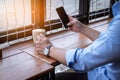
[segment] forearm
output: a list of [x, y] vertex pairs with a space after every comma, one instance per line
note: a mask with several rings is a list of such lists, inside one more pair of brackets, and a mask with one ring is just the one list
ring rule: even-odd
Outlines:
[[49, 56], [55, 59], [61, 63], [66, 65], [67, 64], [66, 61], [65, 56], [66, 50], [64, 49], [58, 48], [53, 46], [53, 47], [50, 48], [50, 51]]
[[99, 37], [100, 33], [100, 32], [88, 27], [87, 26], [83, 24], [83, 27], [80, 28], [80, 33], [84, 34], [86, 36], [93, 41], [97, 39]]
[[[67, 64], [66, 61], [65, 56], [66, 50], [64, 49], [58, 48], [53, 46], [53, 47], [50, 48], [50, 52], [49, 56], [55, 59], [61, 63], [66, 65]], [[96, 39], [97, 39], [100, 33], [100, 32], [90, 28], [84, 25], [85, 26], [81, 27], [82, 28], [78, 31], [83, 34], [89, 38], [94, 41]]]
[[92, 41], [96, 40], [99, 36], [100, 32], [88, 27], [76, 19], [70, 16], [68, 16], [70, 21], [67, 25], [69, 26], [69, 29], [75, 32], [79, 32], [91, 39]]

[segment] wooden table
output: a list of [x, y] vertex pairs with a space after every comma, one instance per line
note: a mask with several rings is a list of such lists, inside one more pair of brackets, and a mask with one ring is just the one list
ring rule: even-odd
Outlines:
[[[57, 34], [52, 34], [48, 36], [47, 36], [51, 41], [54, 45], [60, 48], [64, 48], [68, 49], [72, 48], [81, 47], [82, 48], [88, 46], [91, 42], [89, 39], [82, 35], [82, 34], [69, 31], [62, 31], [64, 32], [55, 33]], [[29, 54], [34, 57], [43, 61], [51, 65], [55, 66], [59, 64], [59, 62], [54, 59], [50, 57], [47, 57], [36, 52], [34, 48], [36, 47], [33, 45], [31, 46], [30, 46], [26, 48], [22, 49], [22, 51]]]
[[[13, 45], [7, 48], [2, 50], [3, 54], [3, 56], [1, 60], [0, 61], [0, 80], [10, 80], [8, 79], [15, 80], [22, 80], [29, 79], [31, 80], [41, 78], [43, 76], [48, 75], [46, 76], [50, 75], [51, 78], [50, 79], [54, 80], [56, 78], [54, 78], [55, 76], [54, 67], [59, 64], [59, 62], [52, 58], [41, 55], [35, 51], [33, 41], [31, 40], [25, 42]], [[70, 31], [62, 31], [64, 32], [55, 33], [57, 34], [52, 34], [47, 36], [52, 42], [55, 46], [62, 48], [66, 48], [66, 49], [78, 47], [84, 47], [91, 43], [91, 41], [87, 38], [81, 34], [72, 32]], [[50, 77], [46, 78], [48, 79]]]
[[[46, 63], [31, 56], [30, 55], [23, 52], [19, 52], [21, 53], [17, 53], [8, 57], [4, 58], [0, 60], [0, 80], [39, 80], [37, 79], [46, 80], [51, 80], [53, 79], [49, 77], [49, 76], [54, 69], [54, 67]], [[7, 54], [6, 52], [5, 54]], [[4, 53], [4, 50], [3, 51]]]

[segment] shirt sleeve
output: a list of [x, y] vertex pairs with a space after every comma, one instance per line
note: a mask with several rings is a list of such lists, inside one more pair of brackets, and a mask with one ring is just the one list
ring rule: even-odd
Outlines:
[[87, 71], [95, 68], [108, 63], [111, 62], [115, 61], [115, 60], [120, 58], [120, 44], [118, 44], [112, 40], [111, 39], [106, 33], [101, 33], [98, 39], [94, 41], [91, 45], [87, 47], [82, 49], [83, 48], [79, 48], [68, 50], [67, 51], [65, 56], [66, 58], [67, 65], [75, 70], [82, 71], [82, 72], [86, 72]]
[[112, 8], [112, 12], [113, 16], [115, 16], [119, 14], [120, 14], [120, 0], [118, 1], [117, 2], [113, 4]]
[[118, 15], [116, 15], [111, 22], [108, 29], [106, 33], [107, 33], [107, 34], [111, 39], [117, 43], [120, 43], [120, 14]]

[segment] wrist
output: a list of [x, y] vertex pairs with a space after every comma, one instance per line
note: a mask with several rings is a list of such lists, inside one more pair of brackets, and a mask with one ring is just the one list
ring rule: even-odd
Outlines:
[[43, 54], [47, 56], [49, 56], [50, 50], [50, 49], [53, 45], [54, 44], [50, 44], [46, 46], [44, 50], [44, 53]]
[[48, 56], [52, 57], [51, 56], [53, 51], [54, 46], [51, 46], [49, 50]]

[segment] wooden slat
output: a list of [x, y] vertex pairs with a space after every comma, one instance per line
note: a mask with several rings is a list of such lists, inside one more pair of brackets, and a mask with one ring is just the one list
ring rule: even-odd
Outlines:
[[32, 24], [35, 24], [35, 0], [31, 0], [31, 11], [32, 11], [31, 15], [32, 17], [31, 18]]
[[45, 19], [44, 21], [45, 16], [44, 18], [45, 14], [45, 9], [46, 11], [45, 7], [45, 3], [46, 5], [45, 0], [36, 0], [36, 6], [35, 4], [36, 8], [36, 9], [35, 13], [36, 11], [35, 15], [37, 15], [35, 17], [36, 21], [35, 19], [36, 23], [36, 27], [39, 28], [44, 28], [44, 23]]
[[[0, 44], [1, 44], [8, 41], [8, 42], [11, 41], [15, 40], [29, 36], [33, 35], [32, 34], [31, 32], [32, 30], [24, 32], [22, 32], [17, 34], [15, 33], [3, 36], [4, 37], [0, 37]], [[7, 38], [8, 36], [8, 40]], [[25, 35], [25, 36], [24, 37], [24, 35]]]
[[6, 42], [7, 41], [7, 37], [5, 36], [1, 37], [0, 38], [0, 44]]
[[33, 25], [29, 25], [25, 26], [22, 26], [14, 29], [6, 30], [8, 31], [4, 30], [6, 31], [0, 31], [0, 37], [8, 34], [15, 33], [16, 31], [20, 32], [24, 30], [33, 29]]
[[12, 45], [11, 47], [15, 47], [15, 48], [20, 50], [30, 47], [34, 45], [33, 40], [30, 40], [26, 41]]
[[55, 23], [46, 25], [45, 26], [45, 30], [48, 31], [60, 28], [62, 28], [62, 23], [60, 22]]
[[100, 13], [95, 13], [90, 15], [90, 19], [94, 19], [104, 16], [106, 16], [110, 14], [110, 12], [98, 12]]
[[2, 49], [2, 58], [7, 58], [7, 57], [15, 55], [20, 53], [23, 52], [15, 47], [17, 46], [12, 46], [10, 47], [9, 47]]
[[[32, 35], [33, 25], [30, 25], [26, 26], [24, 27], [26, 28], [22, 27], [16, 29], [8, 30], [8, 32], [4, 31], [1, 31], [0, 34], [0, 44], [6, 42], [7, 41], [11, 41], [22, 38], [27, 37]], [[17, 33], [16, 31], [17, 29]], [[8, 34], [7, 35], [7, 33], [8, 33]], [[8, 39], [7, 40], [7, 38], [8, 38]]]

